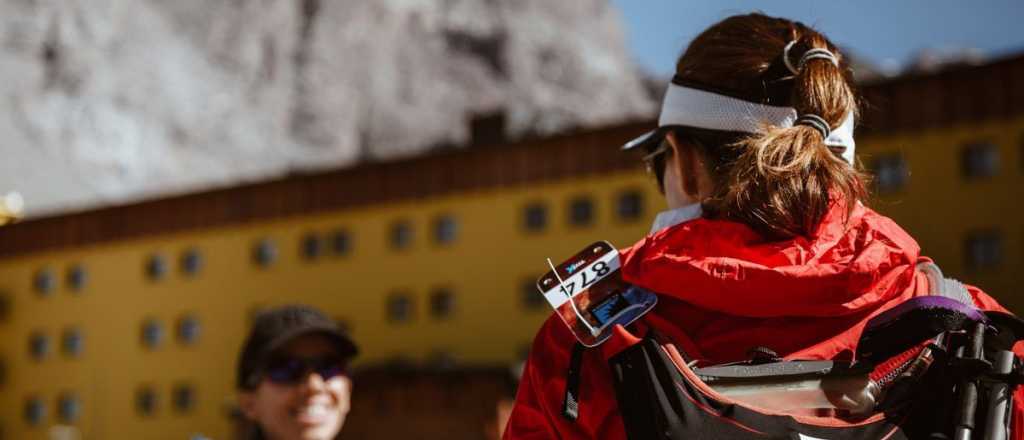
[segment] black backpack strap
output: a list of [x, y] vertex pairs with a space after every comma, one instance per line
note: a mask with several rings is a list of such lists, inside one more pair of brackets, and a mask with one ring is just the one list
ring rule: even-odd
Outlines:
[[562, 416], [571, 421], [575, 421], [578, 417], [579, 413], [579, 388], [583, 354], [586, 348], [585, 346], [578, 342], [573, 347], [568, 371], [567, 371], [565, 395], [562, 411]]

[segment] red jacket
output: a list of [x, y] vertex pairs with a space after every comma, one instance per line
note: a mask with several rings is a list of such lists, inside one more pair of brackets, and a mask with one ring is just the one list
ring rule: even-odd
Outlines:
[[[833, 208], [810, 238], [800, 237], [785, 241], [767, 242], [745, 224], [700, 218], [658, 231], [622, 252], [624, 280], [659, 293], [659, 305], [641, 320], [669, 338], [692, 358], [718, 363], [746, 359], [749, 348], [764, 346], [789, 359], [849, 359], [867, 319], [910, 298], [928, 293], [926, 276], [914, 270], [917, 263], [924, 261], [917, 243], [893, 221], [859, 204], [846, 222], [844, 209]], [[535, 339], [521, 379], [515, 404], [505, 432], [504, 439], [625, 439], [624, 427], [616, 403], [606, 359], [620, 348], [615, 338], [599, 348], [585, 351], [579, 389], [579, 415], [575, 422], [561, 416], [569, 358], [575, 339], [558, 317], [553, 315], [544, 324]], [[1019, 427], [1024, 420], [1024, 396], [1018, 388], [1011, 439], [1024, 439]], [[975, 287], [968, 287], [977, 305], [984, 309], [1005, 311], [996, 301]]]

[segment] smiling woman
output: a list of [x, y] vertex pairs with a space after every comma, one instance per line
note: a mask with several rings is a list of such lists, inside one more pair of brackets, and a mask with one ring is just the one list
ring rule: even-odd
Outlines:
[[237, 382], [241, 412], [251, 423], [246, 439], [291, 440], [333, 440], [340, 431], [350, 407], [351, 383], [346, 370], [347, 364], [357, 353], [357, 347], [336, 324], [316, 309], [304, 306], [286, 306], [266, 312], [257, 318], [240, 355]]

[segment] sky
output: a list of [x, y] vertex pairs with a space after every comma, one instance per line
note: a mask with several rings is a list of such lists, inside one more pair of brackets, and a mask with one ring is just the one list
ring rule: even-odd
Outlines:
[[932, 0], [873, 0], [853, 1], [831, 0], [821, 1], [799, 0], [754, 1], [732, 0], [700, 1], [690, 0], [611, 0], [621, 11], [626, 27], [628, 42], [636, 61], [650, 72], [661, 75], [671, 75], [677, 57], [688, 42], [701, 31], [716, 22], [730, 15], [758, 10], [771, 15], [795, 19], [822, 31], [836, 44], [883, 68], [891, 68], [901, 66], [923, 49], [979, 48], [987, 55], [996, 57], [1024, 51], [1024, 0], [982, 0], [978, 1]]

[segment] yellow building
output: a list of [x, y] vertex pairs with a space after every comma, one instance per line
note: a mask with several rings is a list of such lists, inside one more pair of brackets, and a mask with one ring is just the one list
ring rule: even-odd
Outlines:
[[873, 207], [893, 218], [917, 239], [926, 255], [931, 256], [947, 274], [982, 287], [1014, 312], [1024, 312], [1024, 296], [1019, 291], [1020, 272], [1024, 267], [1024, 205], [1020, 191], [1024, 184], [1024, 57], [1019, 55], [978, 66], [958, 66], [936, 73], [912, 75], [865, 87], [869, 113], [858, 136], [858, 152], [861, 159], [876, 176], [877, 197]]
[[[261, 307], [298, 301], [321, 307], [346, 324], [362, 348], [359, 366], [396, 362], [471, 367], [512, 365], [522, 358], [549, 308], [532, 284], [546, 269], [545, 259], [561, 260], [592, 240], [605, 239], [625, 247], [646, 233], [655, 214], [664, 203], [636, 158], [617, 152], [621, 143], [653, 125], [652, 120], [546, 138], [472, 148], [389, 163], [368, 164], [349, 169], [19, 223], [0, 229], [0, 431], [5, 439], [43, 439], [68, 424], [88, 439], [185, 438], [198, 433], [214, 439], [231, 438], [235, 358], [250, 316]], [[1024, 173], [1024, 56], [989, 64], [869, 85], [864, 90], [879, 110], [870, 112], [858, 143], [862, 159], [881, 173], [879, 208], [907, 227], [947, 272], [983, 286], [1011, 307], [1024, 306], [1014, 291], [1013, 274], [1022, 267], [1024, 222], [1013, 194]]]

